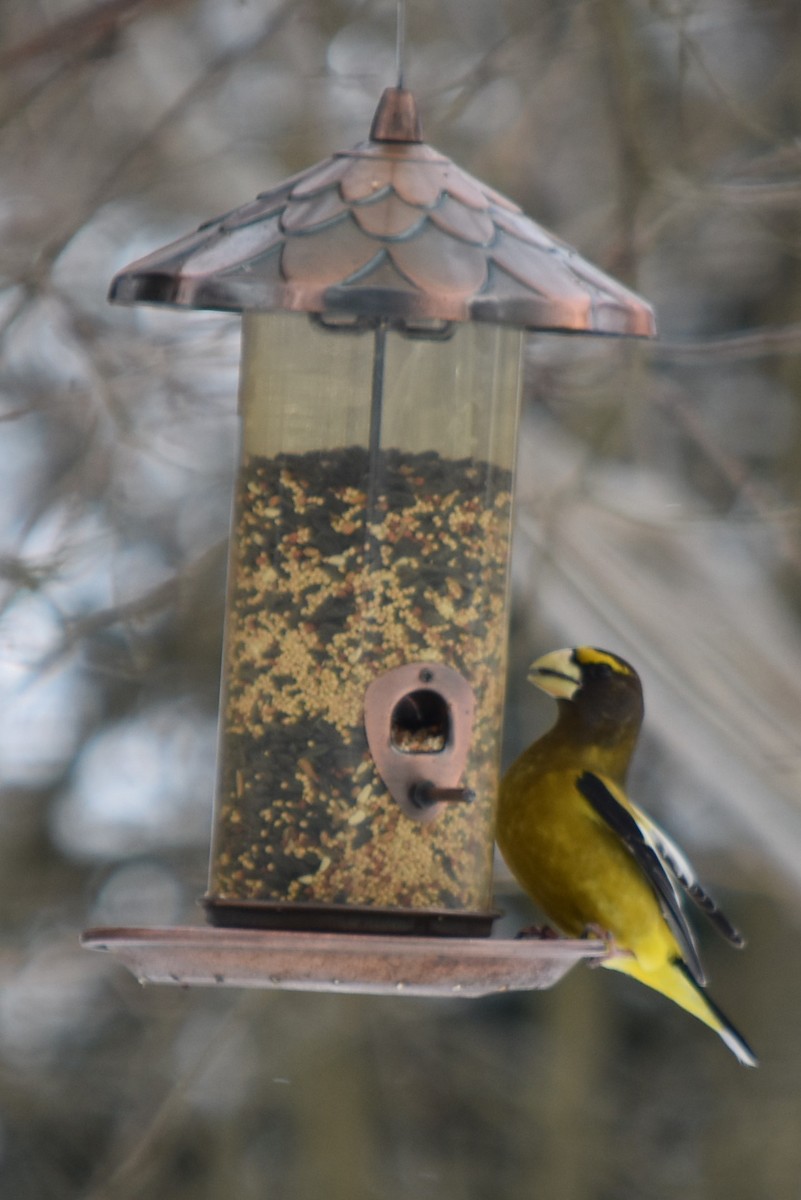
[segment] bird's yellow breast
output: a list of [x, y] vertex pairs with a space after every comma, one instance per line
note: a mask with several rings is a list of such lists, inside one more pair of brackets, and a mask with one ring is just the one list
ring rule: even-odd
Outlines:
[[537, 902], [551, 920], [566, 933], [578, 937], [593, 927], [611, 934], [620, 948], [632, 950], [643, 963], [659, 963], [676, 952], [675, 941], [663, 920], [656, 896], [627, 849], [592, 809], [575, 785], [579, 772], [566, 766], [543, 770], [538, 756], [522, 756], [505, 776], [500, 795], [497, 838], [503, 857], [523, 889]]

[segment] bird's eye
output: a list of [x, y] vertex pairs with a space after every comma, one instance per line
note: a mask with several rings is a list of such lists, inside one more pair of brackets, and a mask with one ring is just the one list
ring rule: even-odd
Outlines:
[[599, 662], [591, 665], [590, 674], [593, 678], [600, 679], [605, 679], [611, 677], [613, 673], [613, 668], [609, 663], [603, 662]]

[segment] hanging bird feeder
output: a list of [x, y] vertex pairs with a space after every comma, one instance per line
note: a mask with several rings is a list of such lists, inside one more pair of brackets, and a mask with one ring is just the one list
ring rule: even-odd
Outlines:
[[84, 944], [114, 951], [144, 980], [447, 994], [549, 986], [577, 960], [603, 951], [597, 942], [491, 940], [494, 807], [498, 789], [507, 634], [511, 512], [524, 331], [644, 336], [655, 333], [650, 307], [525, 216], [520, 209], [423, 142], [413, 96], [401, 86], [384, 91], [367, 141], [334, 156], [119, 273], [111, 286], [112, 301], [243, 312], [242, 441], [231, 541], [217, 796], [206, 909], [211, 928], [88, 931]]

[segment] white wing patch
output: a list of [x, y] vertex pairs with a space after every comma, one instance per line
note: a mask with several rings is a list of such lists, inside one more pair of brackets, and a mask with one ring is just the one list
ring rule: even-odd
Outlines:
[[707, 917], [719, 933], [738, 949], [745, 945], [745, 938], [728, 919], [711, 896], [701, 884], [694, 869], [684, 853], [656, 822], [629, 801], [630, 808], [646, 839], [678, 882], [686, 894]]

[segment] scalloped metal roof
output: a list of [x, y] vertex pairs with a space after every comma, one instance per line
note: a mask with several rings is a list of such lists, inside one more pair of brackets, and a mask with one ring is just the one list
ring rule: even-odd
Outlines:
[[651, 306], [522, 213], [517, 205], [467, 173], [422, 141], [412, 94], [390, 87], [379, 104], [369, 140], [301, 172], [242, 207], [202, 225], [198, 231], [130, 265], [114, 278], [109, 296], [113, 302], [166, 304], [192, 308], [241, 311], [285, 310], [384, 318], [393, 321], [484, 321], [534, 330], [570, 331], [650, 337], [656, 332]]

